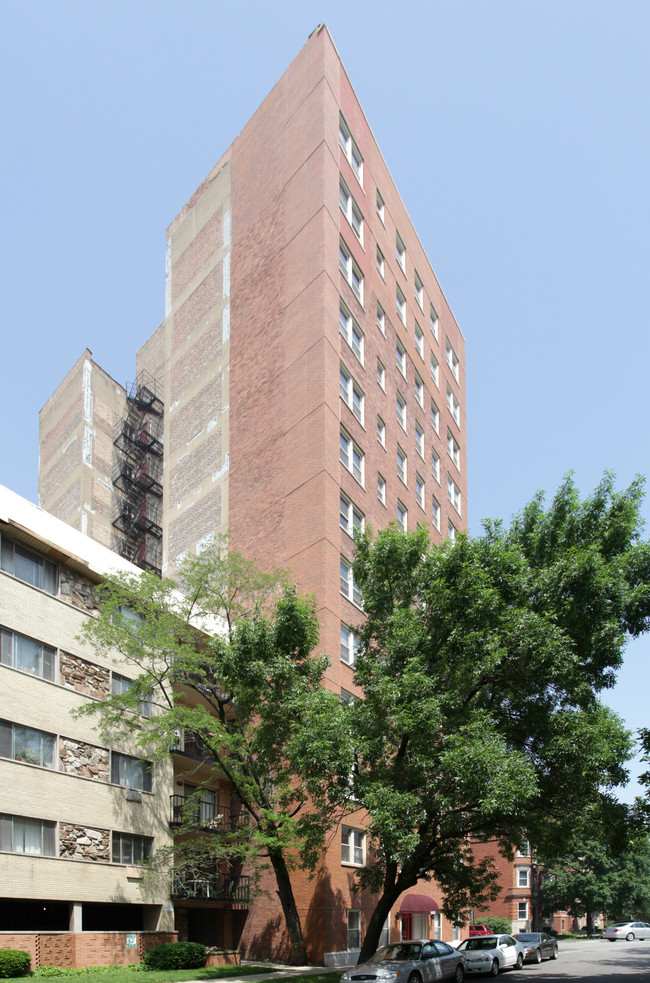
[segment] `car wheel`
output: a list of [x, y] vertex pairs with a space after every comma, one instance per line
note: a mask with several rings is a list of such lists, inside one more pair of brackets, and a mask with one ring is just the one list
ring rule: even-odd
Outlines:
[[518, 953], [516, 963], [516, 968], [518, 969], [522, 969], [524, 960], [523, 954], [522, 953]]
[[632, 941], [636, 938], [633, 932], [629, 932], [626, 936], [626, 941]]
[[558, 949], [559, 948], [555, 947], [553, 949], [551, 958], [554, 960], [558, 958]]
[[497, 959], [495, 958], [492, 963], [490, 970], [491, 975], [496, 976], [499, 974], [499, 964]]
[[535, 950], [535, 962], [539, 965], [542, 961], [542, 954], [540, 949]]
[[464, 967], [460, 964], [456, 967], [455, 974], [455, 979], [456, 983], [463, 983], [465, 972]]
[[422, 983], [422, 978], [418, 972], [412, 972], [408, 978], [408, 983]]

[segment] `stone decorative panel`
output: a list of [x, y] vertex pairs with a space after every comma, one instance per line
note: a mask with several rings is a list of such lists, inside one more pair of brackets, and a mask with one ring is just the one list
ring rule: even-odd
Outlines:
[[108, 669], [89, 662], [77, 656], [61, 651], [59, 660], [61, 685], [88, 696], [104, 701], [110, 693], [110, 673]]
[[66, 601], [88, 613], [93, 614], [98, 614], [95, 591], [95, 583], [65, 567], [61, 567], [59, 577], [60, 597]]
[[64, 858], [106, 863], [110, 862], [110, 834], [109, 830], [88, 827], [60, 822], [59, 827], [60, 831], [59, 840], [59, 856]]
[[89, 744], [61, 737], [59, 741], [59, 748], [60, 770], [66, 773], [105, 782], [109, 782], [109, 750]]

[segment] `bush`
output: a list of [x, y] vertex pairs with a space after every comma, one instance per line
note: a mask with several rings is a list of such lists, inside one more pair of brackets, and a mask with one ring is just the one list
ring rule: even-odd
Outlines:
[[162, 970], [179, 969], [189, 969], [201, 967], [205, 964], [206, 947], [200, 943], [188, 942], [178, 942], [174, 943], [163, 943], [154, 947], [145, 954], [144, 962], [148, 969]]
[[510, 934], [512, 931], [512, 923], [511, 919], [495, 917], [496, 918], [487, 918], [486, 922], [494, 934]]
[[0, 948], [0, 977], [5, 978], [25, 976], [30, 972], [31, 958], [30, 954], [21, 950]]

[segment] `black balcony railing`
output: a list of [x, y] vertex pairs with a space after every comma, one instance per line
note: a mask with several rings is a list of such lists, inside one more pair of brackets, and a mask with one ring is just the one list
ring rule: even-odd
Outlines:
[[153, 454], [159, 457], [163, 455], [163, 448], [158, 417], [151, 419], [147, 418], [136, 426], [131, 425], [127, 420], [120, 420], [116, 428], [113, 442], [117, 449], [128, 456], [135, 457], [144, 452]]
[[175, 745], [172, 749], [174, 752], [186, 754], [192, 757], [213, 762], [216, 760], [214, 752], [208, 746], [201, 738], [200, 736], [192, 732], [185, 731], [178, 739]]
[[246, 876], [210, 875], [198, 876], [184, 871], [175, 873], [172, 878], [171, 897], [177, 898], [212, 901], [219, 901], [248, 906], [250, 899], [250, 878]]
[[170, 795], [170, 825], [179, 826], [185, 823], [197, 824], [203, 829], [218, 833], [234, 832], [248, 827], [250, 819], [249, 814], [241, 809], [228, 806], [223, 806], [210, 802], [197, 801], [195, 796]]

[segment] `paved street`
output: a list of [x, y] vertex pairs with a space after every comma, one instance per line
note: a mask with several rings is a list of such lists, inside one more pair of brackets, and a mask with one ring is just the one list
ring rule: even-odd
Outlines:
[[[590, 983], [597, 980], [606, 980], [610, 983], [626, 983], [632, 976], [642, 983], [650, 983], [650, 941], [620, 942], [611, 943], [603, 940], [581, 942], [561, 942], [558, 961], [545, 961], [539, 965], [527, 963], [521, 971], [506, 971], [501, 977], [505, 983], [548, 983], [552, 981], [569, 980], [579, 983]], [[470, 980], [480, 978], [471, 975]]]

